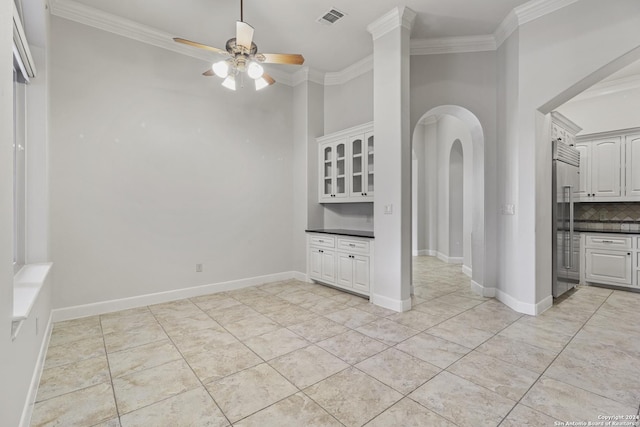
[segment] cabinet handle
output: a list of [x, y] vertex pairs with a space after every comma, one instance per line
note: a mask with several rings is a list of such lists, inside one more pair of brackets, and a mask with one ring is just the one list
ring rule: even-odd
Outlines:
[[319, 251], [318, 249], [319, 253], [323, 253], [324, 251], [320, 249]]
[[630, 256], [632, 254], [629, 252], [626, 254]]
[[602, 243], [614, 243], [614, 241], [612, 240], [602, 240]]
[[322, 239], [318, 240], [319, 241], [317, 242], [324, 243], [324, 240], [320, 240]]
[[357, 245], [353, 244], [349, 244], [350, 247], [354, 247]]

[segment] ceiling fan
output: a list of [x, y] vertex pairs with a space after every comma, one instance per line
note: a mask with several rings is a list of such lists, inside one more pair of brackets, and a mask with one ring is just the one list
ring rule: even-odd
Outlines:
[[221, 55], [227, 58], [214, 63], [211, 68], [202, 74], [206, 76], [217, 76], [224, 79], [221, 85], [232, 90], [236, 90], [236, 76], [244, 72], [255, 81], [255, 89], [260, 90], [275, 83], [274, 79], [265, 72], [261, 63], [302, 65], [305, 61], [301, 54], [280, 54], [258, 53], [258, 49], [253, 40], [254, 28], [243, 20], [243, 0], [240, 0], [240, 10], [241, 20], [236, 22], [236, 37], [228, 40], [224, 50], [196, 42], [177, 37], [172, 40], [176, 42], [211, 51]]

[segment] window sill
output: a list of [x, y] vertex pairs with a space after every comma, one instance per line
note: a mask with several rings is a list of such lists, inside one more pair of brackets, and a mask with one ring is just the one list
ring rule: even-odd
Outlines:
[[13, 314], [12, 321], [15, 323], [27, 319], [43, 285], [49, 274], [53, 263], [42, 263], [40, 264], [28, 264], [22, 267], [14, 277], [13, 290]]

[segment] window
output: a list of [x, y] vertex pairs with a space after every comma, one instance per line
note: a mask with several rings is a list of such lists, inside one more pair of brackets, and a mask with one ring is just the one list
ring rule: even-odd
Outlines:
[[25, 195], [26, 179], [26, 164], [25, 160], [26, 148], [26, 83], [19, 66], [14, 61], [13, 80], [13, 110], [14, 114], [13, 118], [14, 130], [13, 153], [13, 164], [14, 168], [13, 179], [13, 255], [14, 274], [25, 264], [26, 235], [25, 230], [26, 208], [25, 210], [26, 199]]

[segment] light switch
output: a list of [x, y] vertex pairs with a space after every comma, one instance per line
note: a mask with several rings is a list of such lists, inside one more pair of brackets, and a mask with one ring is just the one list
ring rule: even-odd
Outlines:
[[501, 213], [504, 215], [515, 215], [515, 205], [513, 204], [505, 204], [503, 205], [502, 206]]
[[393, 205], [391, 204], [387, 205], [385, 205], [384, 209], [384, 213], [387, 214], [392, 214], [393, 210]]

